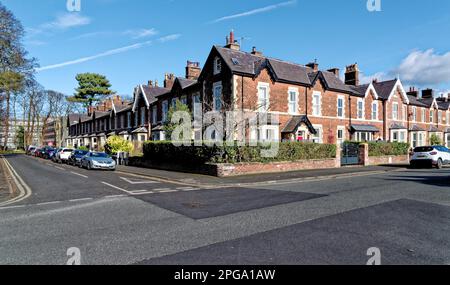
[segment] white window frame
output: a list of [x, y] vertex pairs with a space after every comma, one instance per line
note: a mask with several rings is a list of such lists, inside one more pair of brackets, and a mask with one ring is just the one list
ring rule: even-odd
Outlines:
[[[298, 114], [299, 104], [299, 93], [298, 88], [294, 88], [290, 87], [288, 90], [288, 110], [289, 114]], [[291, 95], [294, 94], [295, 98], [293, 102], [291, 96]]]
[[[270, 87], [269, 83], [261, 82], [259, 82], [257, 87], [258, 101], [258, 112], [268, 112], [270, 107]], [[265, 90], [266, 94], [266, 98], [262, 98], [262, 90]]]
[[[345, 118], [345, 101], [346, 101], [344, 96], [340, 95], [337, 98], [337, 113], [336, 113], [338, 118]], [[342, 101], [342, 106], [339, 106], [340, 101]], [[341, 109], [341, 115], [339, 114], [340, 112]]]
[[426, 110], [425, 108], [421, 108], [422, 111], [421, 118], [422, 123], [425, 123], [426, 121]]
[[413, 122], [417, 122], [417, 108], [418, 107], [414, 106], [412, 108], [412, 120]]
[[407, 107], [406, 105], [402, 105], [402, 119], [403, 121], [407, 121], [408, 119], [408, 114]]
[[[314, 91], [312, 95], [312, 112], [313, 116], [322, 116], [322, 96], [321, 92], [317, 91]], [[318, 98], [318, 104], [316, 104], [316, 98]]]
[[434, 123], [434, 110], [432, 109], [430, 109], [429, 121], [430, 123]]
[[322, 144], [323, 142], [323, 126], [321, 125], [313, 125], [313, 127], [317, 132], [317, 134], [315, 135], [311, 134], [311, 141], [315, 143]]
[[442, 112], [440, 109], [438, 112], [438, 124], [442, 124], [442, 118], [443, 120]]
[[357, 105], [357, 119], [361, 120], [365, 119], [365, 100], [361, 98], [358, 98]]
[[[338, 126], [337, 128], [336, 137], [336, 141], [338, 145], [338, 146], [342, 146], [346, 140], [346, 133], [345, 129], [346, 130], [345, 126]], [[342, 138], [339, 138], [339, 132], [342, 132]]]
[[[391, 142], [397, 142], [406, 143], [407, 141], [407, 130], [391, 130]], [[395, 140], [394, 137], [397, 136], [397, 137]]]
[[[192, 112], [194, 116], [195, 116], [199, 111], [201, 111], [196, 109], [196, 104], [200, 104], [200, 94], [196, 93], [192, 96], [192, 108], [193, 112]], [[197, 99], [198, 97], [198, 101]], [[199, 102], [196, 102], [197, 101]]]
[[398, 120], [399, 118], [399, 104], [396, 102], [392, 104], [392, 119], [394, 120]]
[[212, 109], [215, 111], [221, 111], [223, 106], [222, 105], [222, 96], [223, 91], [222, 82], [217, 82], [213, 84], [213, 104]]
[[[376, 101], [372, 102], [371, 109], [371, 118], [373, 121], [377, 121], [378, 119], [379, 114], [378, 110], [379, 108], [378, 103], [379, 102]], [[375, 106], [375, 111], [374, 109]], [[374, 115], [375, 113], [375, 117]]]

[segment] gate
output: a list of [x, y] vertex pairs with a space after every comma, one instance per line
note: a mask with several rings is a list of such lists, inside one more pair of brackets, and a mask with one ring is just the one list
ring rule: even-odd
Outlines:
[[358, 165], [359, 163], [359, 144], [355, 143], [344, 143], [342, 146], [342, 153], [341, 164], [342, 166], [351, 165]]

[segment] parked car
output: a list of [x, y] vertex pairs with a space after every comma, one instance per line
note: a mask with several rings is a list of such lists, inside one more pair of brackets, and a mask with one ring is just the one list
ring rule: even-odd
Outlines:
[[116, 163], [108, 154], [100, 152], [90, 152], [84, 156], [81, 160], [81, 167], [89, 170], [96, 169], [112, 170], [116, 170]]
[[56, 150], [55, 149], [50, 147], [46, 147], [46, 149], [45, 147], [42, 155], [42, 158], [47, 159], [52, 159], [52, 158], [55, 154]]
[[68, 162], [71, 155], [74, 149], [64, 148], [57, 153], [56, 158], [57, 162], [62, 163], [66, 163]]
[[36, 146], [29, 146], [26, 152], [27, 155], [32, 155], [37, 148]]
[[57, 148], [55, 151], [55, 153], [51, 160], [56, 163], [56, 162], [60, 162], [58, 160], [59, 154], [62, 150], [62, 148]]
[[450, 150], [443, 146], [426, 146], [422, 147], [416, 147], [413, 152], [410, 163], [411, 167], [416, 167], [424, 165], [441, 169], [445, 165], [450, 164]]
[[81, 161], [84, 156], [90, 152], [83, 150], [74, 150], [69, 157], [67, 163], [70, 165], [77, 166], [81, 167]]
[[42, 148], [37, 148], [34, 152], [34, 156], [40, 158], [43, 156], [43, 152], [46, 151]]

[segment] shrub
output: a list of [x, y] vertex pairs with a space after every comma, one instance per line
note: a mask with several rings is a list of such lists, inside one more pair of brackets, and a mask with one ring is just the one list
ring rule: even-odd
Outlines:
[[407, 155], [409, 151], [410, 147], [410, 145], [406, 143], [392, 142], [393, 143], [377, 142], [370, 142], [369, 145], [369, 156], [374, 157], [384, 156], [395, 155]]
[[110, 137], [109, 137], [105, 146], [105, 148], [109, 154], [116, 154], [119, 152], [132, 152], [133, 148], [133, 144], [131, 142], [124, 139], [118, 136], [112, 136]]
[[85, 146], [81, 146], [77, 148], [79, 149], [77, 150], [85, 151], [89, 151], [89, 149]]
[[434, 146], [437, 145], [442, 145], [442, 141], [436, 134], [432, 134], [430, 138], [430, 144]]
[[267, 158], [262, 156], [262, 150], [270, 148], [270, 145], [246, 146], [238, 146], [234, 144], [221, 146], [175, 146], [170, 142], [146, 142], [144, 145], [144, 156], [146, 160], [157, 162], [166, 162], [187, 164], [222, 163], [257, 162], [288, 161], [292, 161], [314, 159], [321, 159], [334, 158], [336, 155], [336, 145], [293, 142], [285, 142], [279, 143], [279, 150], [277, 156]]

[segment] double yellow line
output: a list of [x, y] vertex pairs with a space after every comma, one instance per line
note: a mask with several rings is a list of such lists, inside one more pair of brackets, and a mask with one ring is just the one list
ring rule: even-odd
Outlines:
[[26, 199], [31, 196], [32, 192], [31, 189], [25, 182], [18, 174], [4, 156], [1, 157], [1, 158], [5, 165], [7, 170], [12, 178], [16, 186], [19, 191], [19, 195], [18, 196], [0, 204], [0, 207], [8, 206], [12, 204], [20, 202]]

